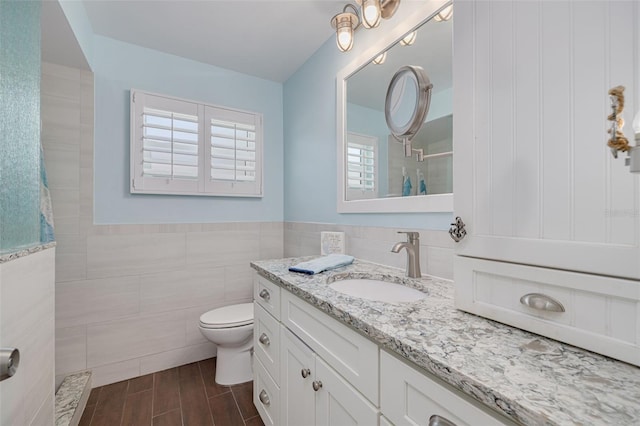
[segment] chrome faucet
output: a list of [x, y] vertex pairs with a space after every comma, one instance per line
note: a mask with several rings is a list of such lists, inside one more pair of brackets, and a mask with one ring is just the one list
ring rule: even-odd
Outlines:
[[398, 242], [392, 247], [391, 252], [395, 253], [399, 253], [402, 248], [406, 249], [407, 253], [407, 259], [406, 276], [413, 278], [420, 278], [421, 276], [420, 266], [419, 241], [419, 232], [410, 232], [398, 231], [398, 233], [407, 233], [407, 242]]

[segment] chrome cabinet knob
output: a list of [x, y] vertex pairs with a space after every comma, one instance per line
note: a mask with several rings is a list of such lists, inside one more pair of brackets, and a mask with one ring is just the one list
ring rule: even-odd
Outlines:
[[266, 301], [269, 301], [270, 299], [270, 294], [268, 290], [264, 289], [260, 291], [259, 296]]
[[268, 395], [264, 389], [259, 393], [259, 399], [263, 405], [268, 406], [270, 405], [270, 400]]
[[0, 348], [0, 382], [11, 377], [16, 374], [20, 361], [20, 354], [18, 349], [12, 348]]
[[259, 342], [263, 345], [265, 346], [269, 346], [270, 344], [270, 340], [266, 334], [264, 333], [262, 333], [259, 338]]
[[323, 386], [321, 381], [314, 381], [312, 384], [313, 390], [317, 392], [318, 391], [323, 387], [321, 386]]
[[301, 370], [301, 374], [303, 378], [308, 378], [311, 373], [310, 369], [306, 368], [304, 368]]

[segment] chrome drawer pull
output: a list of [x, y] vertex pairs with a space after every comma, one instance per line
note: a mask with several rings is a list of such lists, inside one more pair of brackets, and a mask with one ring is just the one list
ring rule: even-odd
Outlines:
[[321, 381], [314, 381], [312, 384], [313, 390], [317, 392], [318, 391], [323, 387], [321, 386], [323, 386]]
[[263, 332], [259, 338], [259, 342], [265, 346], [269, 346], [270, 344], [270, 340], [266, 334], [264, 333]]
[[565, 312], [565, 308], [560, 302], [549, 296], [543, 294], [537, 293], [530, 293], [525, 295], [520, 298], [520, 302], [524, 305], [534, 309], [539, 310], [553, 312]]
[[270, 404], [270, 400], [265, 390], [264, 389], [260, 392], [259, 397], [259, 398], [262, 404], [266, 405], [264, 406], [269, 406]]
[[265, 301], [269, 301], [270, 299], [270, 294], [268, 290], [264, 289], [260, 291], [259, 296], [265, 300]]
[[429, 422], [428, 425], [431, 426], [456, 426], [456, 424], [445, 418], [437, 415], [433, 415], [429, 418]]
[[310, 369], [306, 368], [304, 368], [301, 370], [301, 374], [303, 378], [308, 378], [311, 373]]

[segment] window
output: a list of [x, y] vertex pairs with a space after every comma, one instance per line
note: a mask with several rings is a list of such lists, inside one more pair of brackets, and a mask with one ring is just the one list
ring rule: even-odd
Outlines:
[[347, 159], [347, 188], [349, 199], [358, 199], [377, 198], [378, 189], [377, 138], [370, 136], [349, 132], [347, 135], [347, 151], [346, 155]]
[[242, 196], [262, 196], [262, 115], [131, 90], [131, 193]]

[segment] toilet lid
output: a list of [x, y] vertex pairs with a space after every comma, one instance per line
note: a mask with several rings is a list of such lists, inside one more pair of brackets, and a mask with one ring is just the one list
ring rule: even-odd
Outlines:
[[212, 310], [205, 313], [200, 317], [200, 322], [203, 327], [213, 328], [230, 327], [236, 327], [253, 323], [253, 303], [245, 303], [239, 304], [231, 305]]

